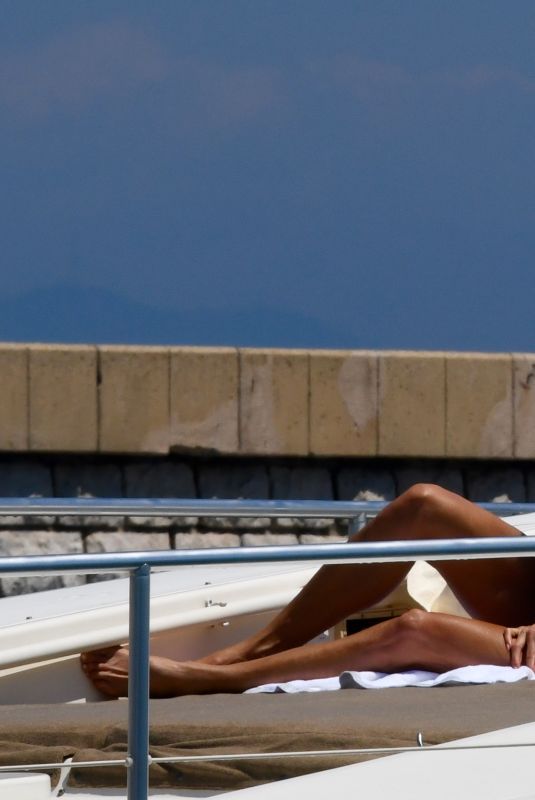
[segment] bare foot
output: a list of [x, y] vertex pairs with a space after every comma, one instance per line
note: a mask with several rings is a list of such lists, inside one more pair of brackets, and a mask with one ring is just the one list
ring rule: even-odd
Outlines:
[[[197, 662], [178, 662], [163, 657], [151, 656], [150, 661], [150, 696], [162, 698], [190, 694], [201, 694], [220, 691], [232, 692], [241, 691], [234, 680], [231, 672], [222, 667], [201, 664]], [[125, 645], [87, 652], [81, 655], [81, 663], [83, 671], [99, 691], [112, 698], [128, 696], [128, 686], [129, 651]]]

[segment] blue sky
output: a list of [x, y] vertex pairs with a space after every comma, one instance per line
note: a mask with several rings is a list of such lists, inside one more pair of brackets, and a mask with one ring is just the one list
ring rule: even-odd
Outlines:
[[508, 3], [489, 0], [367, 0], [127, 0], [3, 0], [0, 36], [0, 132], [1, 227], [3, 294], [0, 298], [0, 340], [41, 341], [524, 351], [534, 351], [535, 191], [535, 4], [530, 0]]

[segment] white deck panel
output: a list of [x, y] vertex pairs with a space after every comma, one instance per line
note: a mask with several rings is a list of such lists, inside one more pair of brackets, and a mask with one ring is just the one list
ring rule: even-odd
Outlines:
[[535, 535], [535, 513], [531, 513], [501, 517], [504, 521], [513, 526], [518, 528], [524, 535]]
[[[0, 635], [4, 628], [23, 623], [29, 620], [37, 622], [74, 613], [99, 609], [128, 602], [129, 578], [123, 578], [74, 587], [56, 589], [4, 598], [0, 600], [2, 612], [0, 623]], [[293, 573], [302, 573], [314, 568], [315, 565], [245, 564], [233, 566], [191, 566], [181, 567], [171, 570], [153, 571], [151, 578], [151, 598], [159, 598], [203, 588], [208, 584], [216, 586]]]
[[4, 773], [0, 775], [0, 800], [49, 800], [51, 793], [51, 788], [50, 779], [47, 774], [12, 772], [14, 773]]
[[[1, 600], [2, 622], [0, 629], [0, 669], [64, 656], [84, 650], [125, 641], [128, 637], [128, 578]], [[151, 632], [156, 633], [174, 628], [213, 624], [239, 616], [260, 613], [278, 608], [287, 603], [318, 568], [244, 565], [233, 567], [189, 567], [154, 574], [151, 589]]]

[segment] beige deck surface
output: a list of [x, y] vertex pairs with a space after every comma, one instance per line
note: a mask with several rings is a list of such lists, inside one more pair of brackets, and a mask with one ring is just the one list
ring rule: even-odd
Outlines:
[[[419, 731], [428, 745], [535, 721], [535, 682], [522, 682], [512, 685], [475, 686], [344, 691], [294, 695], [223, 695], [197, 696], [151, 701], [151, 752], [153, 756], [224, 753], [414, 745]], [[0, 764], [57, 762], [68, 756], [81, 760], [123, 757], [126, 752], [126, 727], [127, 705], [124, 700], [93, 704], [41, 706], [3, 706], [0, 724]], [[155, 787], [234, 789], [354, 762], [363, 758], [352, 757], [282, 758], [266, 761], [240, 760], [236, 762], [171, 765], [156, 765], [151, 768], [151, 785]], [[84, 769], [74, 767], [69, 784], [73, 786], [122, 786], [126, 782], [124, 769], [116, 767]]]

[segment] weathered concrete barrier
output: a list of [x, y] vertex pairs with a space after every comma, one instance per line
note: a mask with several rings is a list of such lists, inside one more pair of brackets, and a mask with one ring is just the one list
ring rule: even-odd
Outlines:
[[535, 457], [535, 355], [416, 352], [258, 350], [223, 348], [13, 345], [0, 345], [0, 452], [134, 454], [205, 453], [233, 455], [344, 457], [409, 457], [510, 459]]

